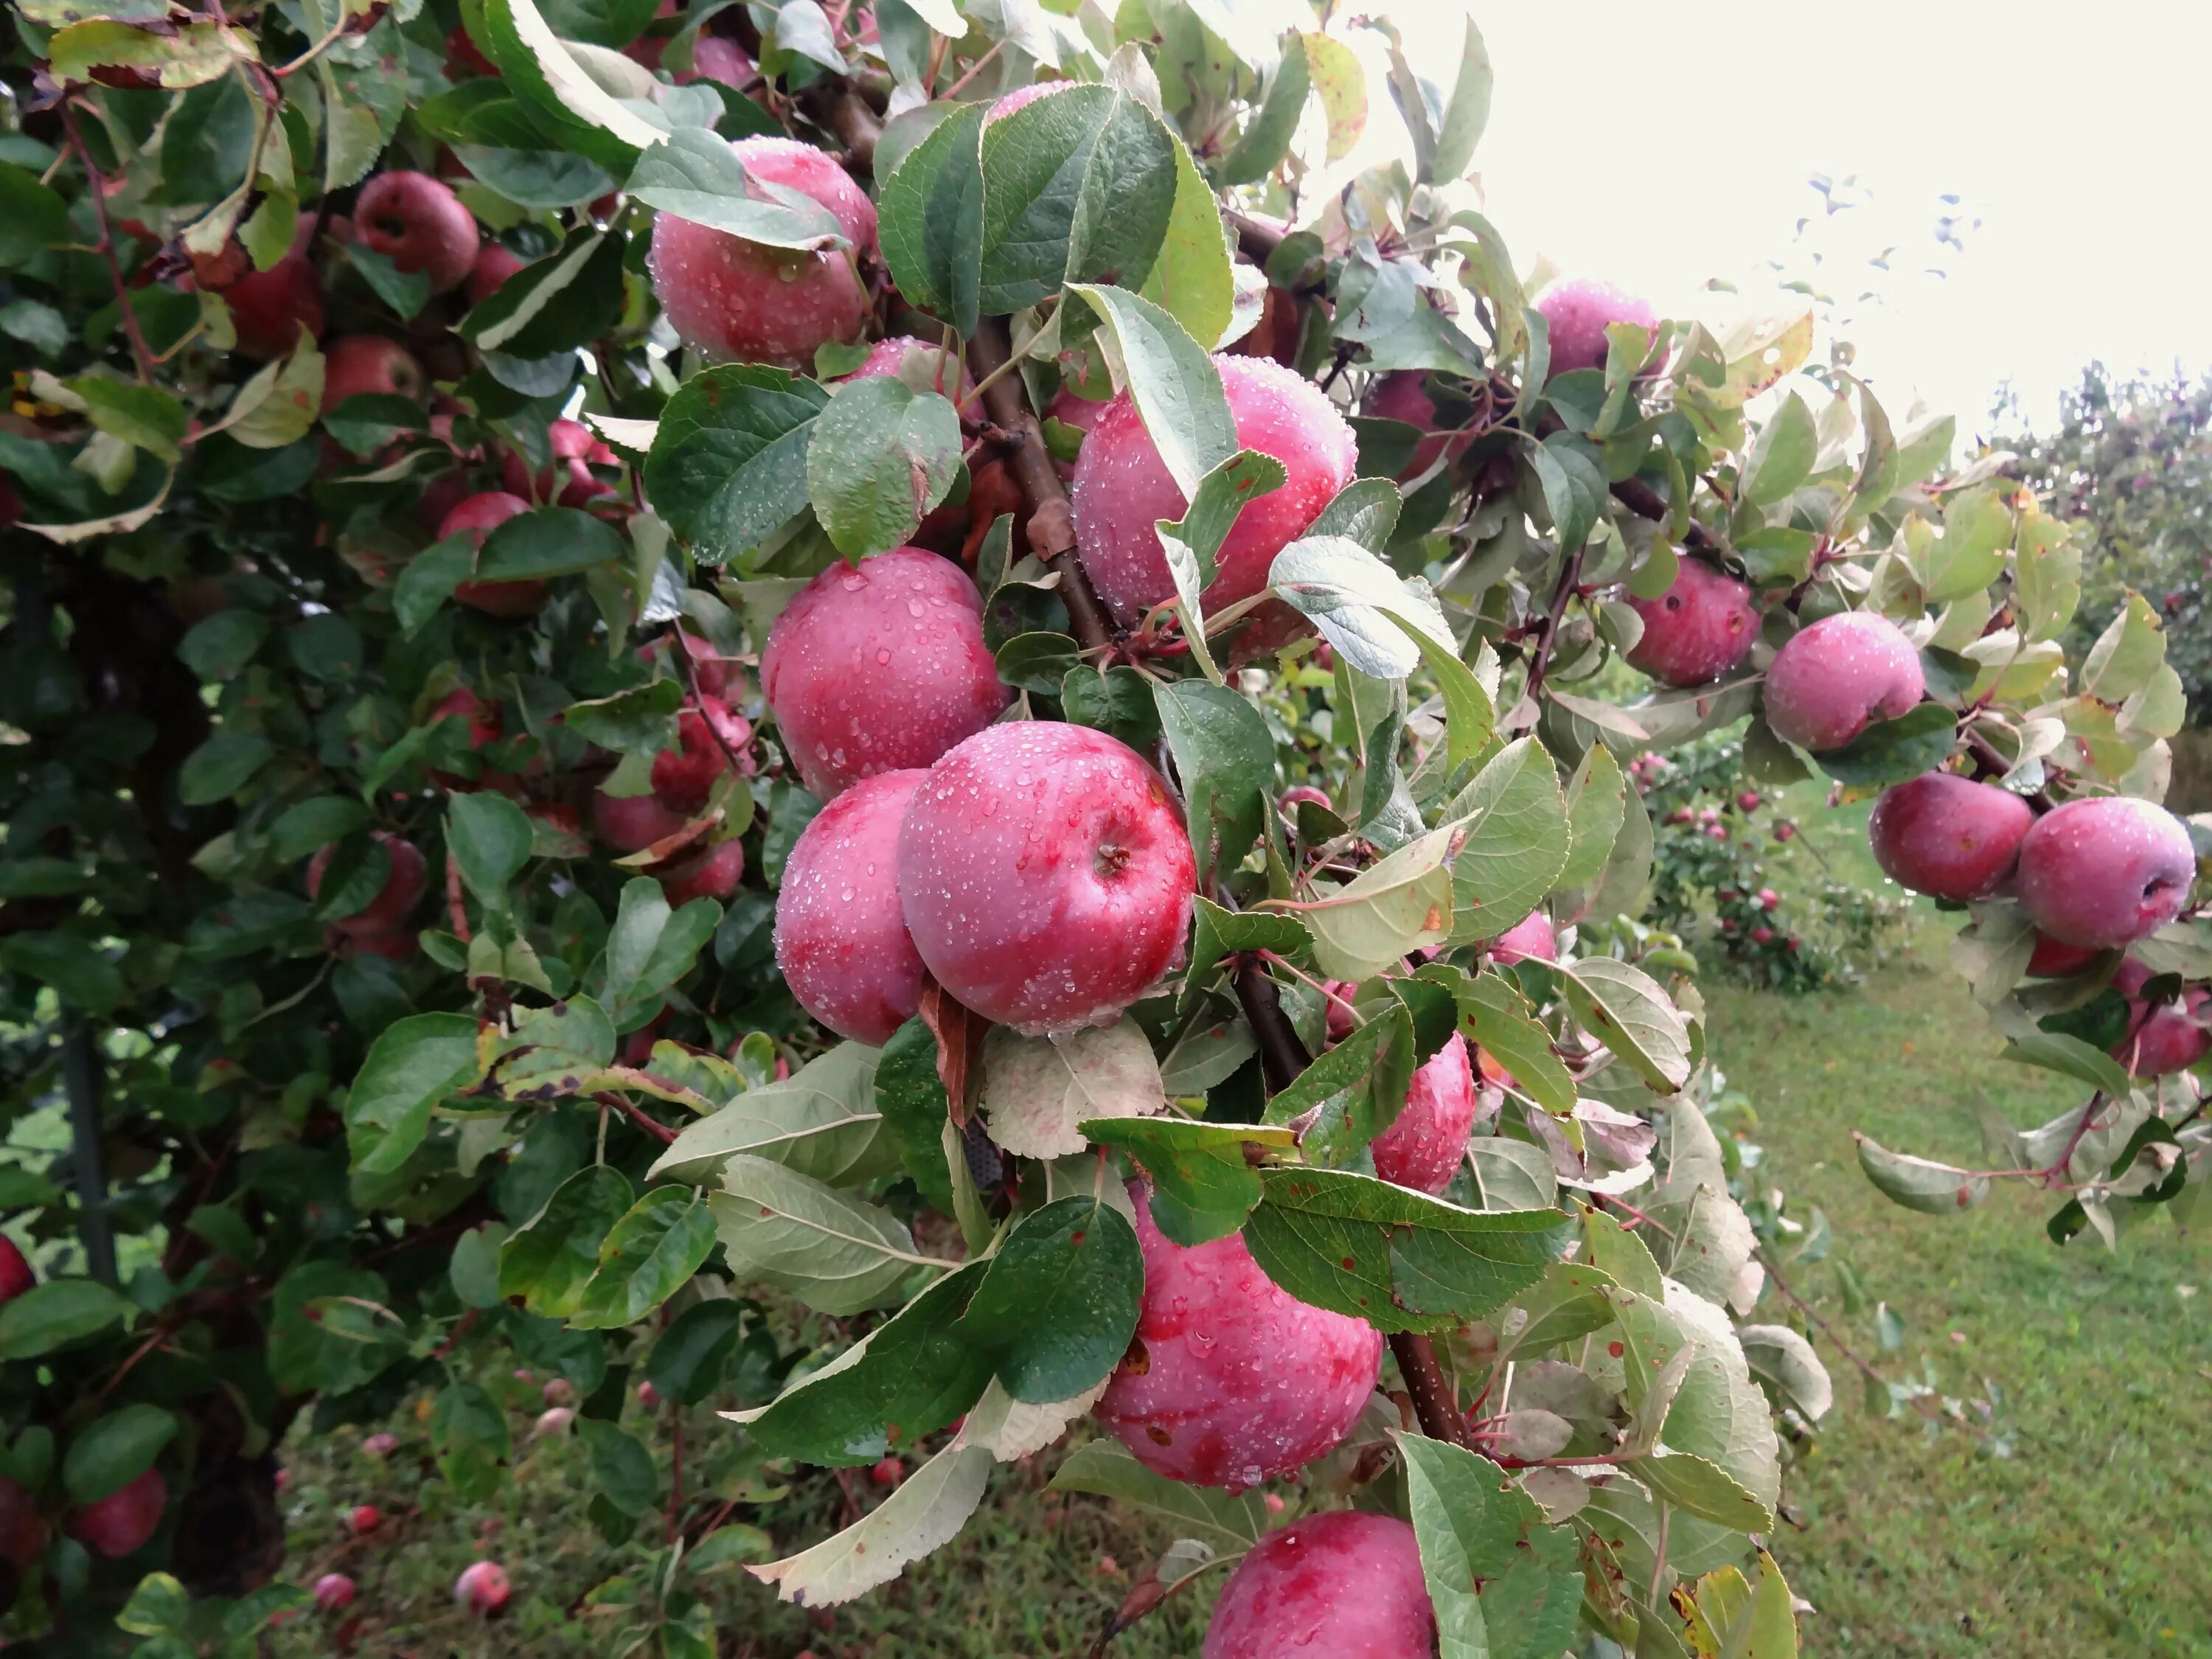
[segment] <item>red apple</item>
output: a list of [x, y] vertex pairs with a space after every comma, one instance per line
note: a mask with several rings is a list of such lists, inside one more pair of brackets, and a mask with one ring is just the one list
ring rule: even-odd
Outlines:
[[1136, 1336], [1096, 1409], [1098, 1420], [1148, 1468], [1172, 1480], [1239, 1491], [1291, 1473], [1331, 1449], [1351, 1428], [1376, 1386], [1382, 1346], [1380, 1334], [1366, 1322], [1311, 1306], [1288, 1295], [1265, 1276], [1238, 1234], [1188, 1249], [1171, 1243], [1154, 1225], [1143, 1184], [1132, 1183], [1146, 1279]]
[[26, 1574], [46, 1553], [51, 1532], [32, 1495], [12, 1480], [0, 1476], [0, 1562], [13, 1567], [18, 1575]]
[[737, 890], [744, 870], [744, 858], [741, 842], [728, 838], [684, 856], [652, 872], [662, 885], [665, 900], [672, 906], [680, 906], [699, 897], [726, 901]]
[[1431, 1194], [1442, 1193], [1465, 1158], [1476, 1105], [1472, 1069], [1465, 1040], [1456, 1031], [1438, 1052], [1414, 1073], [1405, 1105], [1389, 1129], [1370, 1144], [1376, 1175], [1383, 1181]]
[[2100, 952], [2096, 949], [2069, 945], [2038, 931], [2026, 971], [2029, 976], [2042, 978], [2064, 976], [2079, 971], [2094, 963]]
[[[1267, 359], [1224, 355], [1216, 356], [1240, 446], [1270, 454], [1285, 465], [1288, 483], [1245, 506], [1217, 556], [1216, 575], [1200, 598], [1208, 615], [1264, 590], [1275, 554], [1304, 532], [1326, 505], [1353, 479], [1357, 441], [1334, 406], [1315, 385]], [[1188, 502], [1145, 428], [1130, 395], [1124, 392], [1106, 408], [1085, 441], [1075, 471], [1072, 510], [1084, 568], [1119, 623], [1131, 627], [1152, 606], [1174, 596], [1173, 582], [1155, 528], [1158, 520], [1182, 519]]]
[[[331, 922], [333, 928], [356, 939], [403, 933], [408, 919], [427, 889], [427, 872], [422, 855], [412, 842], [390, 831], [377, 831], [374, 838], [386, 848], [390, 858], [389, 873], [382, 889], [364, 908]], [[310, 862], [306, 883], [310, 898], [317, 896], [337, 846], [334, 842], [319, 850]]]
[[788, 751], [809, 790], [826, 800], [866, 775], [928, 765], [997, 718], [1011, 698], [983, 638], [981, 595], [957, 564], [918, 548], [901, 547], [862, 561], [857, 567], [836, 562], [812, 580], [775, 622], [761, 659], [762, 686]]
[[1419, 371], [1401, 371], [1381, 374], [1369, 386], [1363, 402], [1363, 412], [1370, 417], [1395, 421], [1417, 428], [1422, 434], [1411, 460], [1397, 475], [1402, 483], [1422, 476], [1445, 455], [1448, 443], [1454, 460], [1466, 451], [1474, 434], [1440, 429], [1437, 407], [1426, 391], [1426, 374]]
[[904, 921], [896, 877], [899, 827], [914, 793], [928, 775], [921, 769], [903, 769], [863, 779], [830, 800], [801, 833], [787, 859], [775, 911], [775, 943], [778, 965], [794, 999], [817, 1021], [844, 1036], [880, 1047], [918, 1010], [924, 968]]
[[98, 1554], [114, 1560], [131, 1555], [146, 1545], [158, 1528], [166, 1509], [167, 1495], [166, 1481], [158, 1469], [149, 1468], [121, 1488], [94, 1502], [78, 1506], [71, 1514], [67, 1528], [70, 1535]]
[[1533, 913], [1499, 936], [1492, 943], [1490, 953], [1492, 960], [1504, 965], [1528, 960], [1555, 963], [1558, 959], [1557, 935], [1548, 917], [1540, 911]]
[[1066, 724], [1022, 722], [990, 726], [950, 751], [915, 792], [899, 833], [896, 867], [902, 910], [917, 951], [939, 983], [970, 1010], [1031, 1036], [1111, 1022], [1156, 983], [1180, 955], [1191, 913], [1195, 865], [1182, 817], [1160, 776], [1134, 751], [1104, 732]]
[[2151, 975], [2130, 958], [2115, 977], [2114, 986], [2128, 998], [2129, 1020], [2127, 1033], [2110, 1051], [2135, 1076], [2146, 1079], [2163, 1076], [2194, 1066], [2212, 1051], [2212, 997], [2203, 988], [2184, 988], [2179, 1002], [2153, 1005], [2136, 995]]
[[786, 137], [750, 137], [732, 143], [732, 152], [753, 180], [796, 189], [828, 208], [852, 246], [817, 253], [772, 248], [664, 212], [656, 217], [647, 263], [666, 321], [686, 343], [709, 357], [807, 368], [817, 347], [830, 341], [857, 338], [869, 313], [868, 295], [857, 267], [876, 253], [877, 219], [875, 206], [835, 159], [821, 149]]
[[715, 784], [730, 770], [730, 750], [742, 750], [751, 739], [750, 724], [714, 697], [706, 696], [678, 714], [679, 748], [656, 755], [651, 772], [655, 798], [670, 809], [692, 817], [704, 809]]
[[453, 1599], [477, 1617], [490, 1617], [505, 1608], [512, 1592], [508, 1578], [502, 1567], [488, 1561], [477, 1561], [464, 1571], [456, 1582]]
[[356, 1537], [363, 1536], [376, 1529], [381, 1523], [383, 1518], [380, 1510], [375, 1506], [365, 1504], [355, 1507], [347, 1516], [347, 1529]]
[[2016, 889], [2024, 910], [2043, 933], [2065, 944], [2101, 950], [2124, 947], [2176, 920], [2188, 902], [2197, 860], [2188, 830], [2178, 818], [2147, 800], [2118, 796], [2071, 800], [2037, 820], [2021, 843]]
[[349, 1607], [356, 1599], [356, 1587], [352, 1578], [340, 1573], [328, 1573], [318, 1578], [313, 1587], [313, 1595], [318, 1607], [325, 1611], [337, 1611]]
[[974, 383], [957, 350], [948, 356], [939, 343], [911, 336], [896, 336], [877, 342], [861, 364], [848, 377], [852, 380], [894, 375], [916, 392], [936, 392], [959, 404], [972, 392]]
[[501, 485], [507, 494], [543, 503], [582, 508], [596, 498], [615, 495], [614, 488], [599, 478], [591, 471], [592, 465], [619, 466], [619, 457], [580, 422], [558, 418], [549, 425], [549, 439], [553, 462], [533, 478], [526, 460], [512, 449], [501, 454]]
[[291, 250], [270, 270], [248, 271], [222, 291], [232, 317], [239, 355], [265, 362], [288, 354], [298, 345], [301, 327], [319, 337], [325, 327], [325, 293], [309, 255], [313, 232], [313, 215], [303, 216]]
[[2024, 799], [2001, 787], [1933, 770], [1887, 789], [1878, 799], [1869, 822], [1869, 840], [1876, 861], [1888, 876], [1911, 890], [1961, 902], [1991, 896], [2008, 879], [2036, 814]]
[[[1110, 405], [1110, 400], [1083, 398], [1072, 390], [1063, 389], [1055, 397], [1047, 411], [1048, 417], [1085, 434], [1085, 441]], [[1055, 459], [1054, 465], [1063, 479], [1073, 481], [1076, 463]]]
[[1675, 580], [1664, 594], [1651, 601], [1631, 598], [1630, 604], [1644, 622], [1644, 633], [1627, 653], [1628, 663], [1669, 686], [1686, 688], [1706, 684], [1735, 669], [1747, 657], [1759, 634], [1759, 617], [1747, 586], [1694, 556], [1680, 558]]
[[479, 234], [474, 216], [449, 186], [428, 174], [407, 170], [379, 173], [362, 187], [354, 212], [357, 235], [372, 250], [390, 258], [401, 273], [425, 275], [434, 292], [442, 293], [460, 285], [472, 271], [479, 250]]
[[1917, 653], [1896, 623], [1871, 611], [1844, 611], [1820, 619], [1784, 643], [1768, 670], [1765, 693], [1766, 722], [1778, 736], [1816, 753], [1843, 748], [1875, 721], [1899, 719], [1922, 701], [1925, 682]]
[[528, 263], [496, 239], [485, 240], [475, 256], [466, 283], [466, 292], [471, 306], [482, 304], [503, 287], [505, 283]]
[[1534, 307], [1547, 319], [1551, 372], [1553, 375], [1576, 369], [1604, 368], [1608, 354], [1607, 325], [1631, 322], [1655, 333], [1659, 319], [1648, 301], [1607, 283], [1579, 278], [1557, 283], [1545, 290]]
[[637, 1393], [640, 1404], [648, 1409], [657, 1408], [661, 1402], [662, 1397], [654, 1384], [650, 1380], [640, 1383]]
[[1310, 1516], [1270, 1534], [1244, 1557], [1224, 1587], [1207, 1627], [1202, 1659], [1431, 1659], [1436, 1650], [1436, 1620], [1413, 1528], [1391, 1516], [1340, 1510]]
[[887, 1456], [869, 1468], [869, 1477], [872, 1484], [883, 1487], [896, 1486], [902, 1478], [905, 1471], [902, 1461], [896, 1456]]
[[394, 394], [420, 402], [428, 384], [421, 365], [402, 343], [381, 336], [356, 335], [343, 337], [331, 343], [325, 350], [325, 364], [322, 409], [325, 414], [336, 410], [351, 397], [366, 394]]
[[36, 1275], [24, 1253], [13, 1239], [0, 1235], [0, 1305], [4, 1305], [33, 1287], [37, 1283]]
[[653, 793], [633, 797], [613, 797], [602, 789], [594, 791], [592, 805], [594, 830], [600, 839], [621, 853], [640, 852], [683, 830], [690, 816], [665, 807]]
[[[547, 582], [538, 578], [502, 580], [468, 580], [457, 585], [453, 597], [459, 602], [493, 616], [512, 618], [533, 615], [543, 606], [549, 590]], [[530, 508], [530, 503], [519, 495], [494, 490], [469, 496], [447, 514], [439, 526], [436, 538], [441, 541], [459, 534], [471, 535], [473, 545], [480, 549], [488, 531]]]

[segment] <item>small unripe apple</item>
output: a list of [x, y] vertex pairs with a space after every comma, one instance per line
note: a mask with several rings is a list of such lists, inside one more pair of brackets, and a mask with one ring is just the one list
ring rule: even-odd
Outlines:
[[1727, 842], [1729, 838], [1729, 832], [1725, 827], [1717, 823], [1706, 827], [1704, 832], [1707, 838], [1718, 842]]
[[449, 186], [431, 175], [412, 171], [392, 171], [377, 175], [362, 186], [355, 208], [356, 233], [369, 248], [391, 258], [401, 273], [425, 275], [434, 293], [442, 293], [459, 285], [471, 272], [479, 248], [479, 234], [474, 216]]
[[569, 1432], [575, 1415], [574, 1408], [565, 1406], [554, 1406], [542, 1412], [534, 1421], [532, 1436], [535, 1438], [556, 1437]]
[[1845, 611], [1821, 618], [1784, 643], [1768, 669], [1765, 690], [1766, 722], [1777, 735], [1817, 754], [1844, 747], [1874, 722], [1899, 718], [1921, 702], [1925, 688], [1923, 670], [1915, 647], [1893, 622], [1871, 611]]
[[347, 1525], [349, 1531], [356, 1537], [362, 1536], [376, 1529], [380, 1524], [383, 1518], [380, 1510], [374, 1505], [360, 1505], [352, 1510], [348, 1516]]
[[1273, 1284], [1254, 1261], [1240, 1233], [1188, 1249], [1169, 1241], [1152, 1221], [1148, 1193], [1139, 1182], [1131, 1184], [1146, 1278], [1136, 1336], [1097, 1407], [1097, 1419], [1146, 1467], [1172, 1480], [1240, 1491], [1291, 1473], [1331, 1449], [1351, 1428], [1374, 1389], [1381, 1360], [1382, 1334], [1367, 1322], [1300, 1303]]
[[[453, 591], [456, 600], [493, 616], [513, 618], [533, 615], [543, 606], [549, 590], [547, 582], [540, 578], [502, 580], [469, 580], [459, 583]], [[479, 550], [489, 531], [530, 508], [530, 503], [520, 496], [503, 491], [486, 491], [467, 497], [446, 515], [436, 531], [440, 541], [457, 535], [468, 534]]]
[[1413, 1074], [1406, 1103], [1389, 1129], [1370, 1144], [1376, 1175], [1385, 1182], [1431, 1194], [1442, 1193], [1465, 1157], [1476, 1106], [1472, 1068], [1465, 1039], [1455, 1031], [1442, 1048]]
[[2021, 842], [2036, 819], [2027, 801], [2004, 788], [1935, 770], [1886, 789], [1869, 820], [1869, 840], [1875, 860], [1887, 874], [1909, 890], [1962, 902], [1995, 894], [2014, 871]]
[[1655, 334], [1659, 319], [1649, 302], [1611, 284], [1587, 278], [1560, 282], [1546, 289], [1534, 306], [1547, 322], [1551, 373], [1556, 374], [1577, 369], [1604, 368], [1610, 346], [1605, 331], [1611, 324], [1633, 323]]
[[2016, 890], [2026, 914], [2042, 932], [2066, 944], [2103, 950], [2124, 947], [2155, 932], [2179, 916], [2188, 901], [2197, 863], [2189, 832], [2179, 820], [2149, 801], [2117, 796], [2070, 800], [2035, 821], [2021, 842]]
[[661, 1403], [662, 1396], [653, 1383], [648, 1380], [640, 1383], [637, 1393], [640, 1404], [648, 1409], [657, 1408]]
[[112, 1560], [135, 1553], [153, 1537], [165, 1512], [167, 1495], [166, 1481], [158, 1468], [149, 1468], [119, 1489], [94, 1502], [79, 1506], [71, 1514], [67, 1527], [69, 1534], [94, 1552]]
[[1670, 824], [1686, 824], [1693, 822], [1696, 815], [1687, 805], [1674, 808], [1668, 815], [1665, 821]]
[[1503, 965], [1529, 960], [1556, 963], [1558, 957], [1558, 937], [1548, 917], [1540, 911], [1534, 912], [1498, 937], [1491, 945], [1491, 958]]
[[1629, 602], [1644, 623], [1644, 631], [1626, 657], [1630, 665], [1668, 685], [1686, 688], [1707, 684], [1741, 665], [1759, 635], [1759, 617], [1747, 586], [1696, 556], [1680, 558], [1675, 579], [1666, 592], [1653, 600], [1631, 597]]
[[576, 1396], [574, 1386], [563, 1377], [555, 1377], [549, 1380], [542, 1388], [541, 1394], [544, 1404], [550, 1407], [574, 1405]]
[[33, 1287], [37, 1283], [36, 1275], [22, 1250], [13, 1239], [0, 1235], [0, 1305], [4, 1305]]
[[870, 1468], [869, 1477], [872, 1484], [881, 1487], [896, 1486], [905, 1474], [903, 1462], [897, 1456], [888, 1456], [880, 1460]]
[[1771, 830], [1772, 838], [1778, 842], [1785, 844], [1796, 837], [1797, 830], [1795, 823], [1787, 820], [1776, 822]]
[[[342, 933], [357, 937], [390, 934], [403, 929], [410, 915], [427, 889], [427, 869], [422, 856], [412, 842], [390, 831], [377, 831], [374, 838], [387, 849], [391, 864], [385, 884], [364, 908], [331, 924]], [[334, 842], [319, 849], [309, 863], [307, 883], [309, 897], [317, 896], [337, 846]]]
[[798, 837], [787, 860], [775, 912], [775, 945], [779, 967], [794, 999], [816, 1019], [843, 1036], [880, 1047], [918, 1010], [924, 968], [904, 921], [896, 875], [899, 828], [913, 794], [928, 774], [917, 769], [884, 773], [862, 780], [830, 801]]
[[1204, 1638], [1203, 1659], [1428, 1659], [1435, 1651], [1437, 1629], [1413, 1528], [1395, 1516], [1340, 1510], [1310, 1516], [1270, 1534], [1244, 1556], [1222, 1589]]
[[[1334, 404], [1314, 384], [1266, 358], [1216, 356], [1239, 447], [1267, 453], [1285, 464], [1286, 484], [1246, 504], [1216, 556], [1216, 576], [1200, 596], [1207, 615], [1264, 590], [1276, 553], [1303, 533], [1333, 498], [1352, 482], [1357, 461], [1357, 440]], [[1109, 403], [1086, 438], [1077, 464], [1071, 498], [1082, 564], [1119, 624], [1132, 627], [1152, 606], [1174, 596], [1174, 584], [1156, 530], [1157, 520], [1182, 519], [1188, 505], [1126, 392]]]
[[467, 294], [471, 305], [480, 305], [501, 289], [507, 280], [528, 263], [496, 239], [484, 241], [476, 255], [467, 280]]
[[1370, 417], [1394, 421], [1414, 427], [1423, 434], [1408, 464], [1396, 475], [1401, 483], [1426, 473], [1445, 454], [1448, 443], [1454, 460], [1467, 450], [1474, 434], [1440, 428], [1437, 410], [1426, 388], [1426, 374], [1419, 371], [1401, 371], [1382, 374], [1369, 386], [1363, 401], [1363, 413]]
[[946, 754], [914, 793], [899, 833], [896, 866], [902, 911], [916, 950], [937, 981], [968, 1008], [1030, 1036], [1070, 1032], [1084, 1025], [1109, 1023], [1159, 981], [1181, 953], [1191, 913], [1196, 866], [1182, 817], [1159, 775], [1134, 751], [1106, 733], [1070, 724], [1021, 722], [989, 726]]
[[1736, 798], [1737, 809], [1747, 815], [1755, 812], [1762, 803], [1762, 799], [1757, 792], [1747, 790], [1740, 793]]
[[349, 1607], [356, 1599], [356, 1590], [355, 1581], [346, 1575], [334, 1572], [321, 1576], [315, 1583], [313, 1592], [318, 1607], [325, 1611], [337, 1611]]
[[866, 775], [931, 765], [956, 744], [993, 723], [1011, 699], [983, 636], [981, 595], [957, 564], [919, 548], [901, 547], [852, 564], [834, 563], [803, 588], [773, 624], [761, 661], [761, 684], [789, 753], [809, 791], [826, 800]]
[[1771, 943], [1775, 936], [1771, 929], [1762, 924], [1753, 928], [1748, 935], [1753, 943], [1762, 945]]
[[507, 1576], [500, 1565], [488, 1561], [477, 1561], [465, 1570], [455, 1583], [454, 1600], [477, 1617], [489, 1617], [501, 1612], [507, 1605], [512, 1592]]
[[652, 872], [662, 886], [665, 902], [675, 908], [699, 898], [726, 900], [738, 890], [745, 867], [742, 843], [735, 839], [725, 839], [684, 855]]
[[422, 365], [402, 343], [380, 335], [351, 335], [332, 341], [325, 350], [325, 368], [321, 409], [325, 414], [336, 410], [351, 397], [367, 394], [396, 395], [420, 402], [428, 384]]
[[833, 157], [812, 146], [783, 137], [750, 137], [733, 142], [732, 150], [751, 179], [797, 190], [828, 209], [852, 246], [818, 253], [771, 248], [665, 212], [657, 216], [647, 262], [654, 290], [668, 323], [686, 343], [709, 357], [805, 368], [825, 342], [857, 338], [869, 313], [868, 295], [856, 266], [876, 253], [877, 216], [874, 205]]

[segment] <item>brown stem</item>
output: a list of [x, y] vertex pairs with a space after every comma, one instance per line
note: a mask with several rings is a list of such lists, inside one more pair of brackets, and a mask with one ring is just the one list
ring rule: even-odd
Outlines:
[[[1966, 733], [1967, 750], [1975, 765], [1977, 779], [2001, 777], [2011, 770], [2011, 766], [1984, 735], [1971, 729]], [[2040, 815], [2053, 811], [2054, 805], [2046, 792], [2038, 791], [2024, 797]]]
[[1078, 556], [1069, 504], [1019, 373], [1000, 374], [1012, 358], [1012, 346], [1003, 319], [983, 319], [969, 346], [969, 368], [979, 383], [989, 382], [982, 398], [994, 423], [1006, 434], [1006, 459], [1030, 513], [1026, 532], [1031, 551], [1060, 577], [1059, 591], [1078, 641], [1086, 651], [1110, 647], [1116, 638], [1112, 621], [1089, 580]]
[[800, 103], [808, 114], [836, 135], [847, 151], [849, 166], [872, 173], [875, 149], [883, 131], [883, 121], [864, 96], [848, 83], [840, 81], [802, 94]]
[[1451, 1384], [1444, 1376], [1427, 1334], [1401, 1331], [1389, 1335], [1389, 1345], [1408, 1389], [1423, 1432], [1430, 1437], [1471, 1449], [1473, 1442], [1464, 1418], [1457, 1407]]
[[632, 1103], [611, 1091], [601, 1091], [592, 1097], [601, 1106], [619, 1111], [642, 1130], [664, 1146], [672, 1144], [678, 1136], [676, 1131], [652, 1118]]
[[1286, 232], [1243, 213], [1231, 210], [1224, 212], [1224, 216], [1237, 235], [1239, 249], [1255, 264], [1264, 266], [1285, 239]]
[[63, 99], [58, 107], [64, 130], [87, 174], [90, 197], [100, 233], [100, 250], [106, 264], [125, 331], [133, 354], [139, 379], [143, 384], [151, 385], [153, 357], [129, 298], [105, 204], [104, 176], [94, 163], [82, 139], [68, 100]]
[[1529, 700], [1534, 699], [1542, 688], [1566, 605], [1577, 588], [1587, 549], [1578, 547], [1565, 562], [1548, 605], [1540, 638], [1528, 675], [1526, 695]]
[[449, 851], [447, 858], [446, 886], [449, 917], [453, 933], [465, 944], [471, 942], [471, 933], [467, 918], [461, 872], [455, 856]]
[[[1668, 504], [1659, 493], [1640, 479], [1632, 477], [1611, 484], [1613, 497], [1639, 516], [1655, 522], [1665, 523], [1670, 514]], [[1682, 538], [1684, 546], [1695, 550], [1714, 550], [1718, 545], [1703, 526], [1692, 522]]]

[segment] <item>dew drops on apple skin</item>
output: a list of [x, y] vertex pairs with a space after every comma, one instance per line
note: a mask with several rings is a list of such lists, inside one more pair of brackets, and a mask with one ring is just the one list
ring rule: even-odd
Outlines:
[[905, 807], [927, 774], [913, 768], [864, 779], [829, 803], [799, 837], [787, 859], [776, 906], [775, 945], [778, 963], [795, 999], [813, 1016], [841, 1035], [879, 1046], [918, 1009], [923, 967], [906, 929], [894, 876], [894, 847]]

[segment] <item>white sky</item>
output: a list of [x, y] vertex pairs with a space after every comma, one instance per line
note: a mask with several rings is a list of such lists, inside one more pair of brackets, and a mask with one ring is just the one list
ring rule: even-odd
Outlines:
[[[1964, 438], [1984, 429], [1991, 395], [2008, 376], [2039, 422], [2055, 414], [2057, 393], [2096, 356], [2124, 370], [2212, 363], [2212, 240], [2201, 175], [2212, 147], [2204, 79], [2212, 58], [2212, 8], [2197, 0], [1559, 0], [1530, 5], [1474, 0], [1497, 76], [1491, 119], [1475, 157], [1489, 211], [1523, 270], [1540, 254], [1570, 274], [1602, 276], [1646, 294], [1663, 314], [1725, 321], [1749, 301], [1764, 261], [1790, 257], [1799, 218], [1832, 251], [1826, 284], [1844, 312], [1878, 273], [1860, 262], [1898, 243], [1882, 304], [1846, 330], [1894, 418], [1920, 393], [1930, 410], [1956, 413]], [[1808, 178], [1856, 176], [1869, 205], [1826, 218]], [[1970, 221], [1963, 251], [1939, 247], [1933, 233], [1943, 192], [1957, 193]], [[1746, 300], [1698, 291], [1716, 275], [1742, 283]], [[1398, 0], [1396, 15], [1427, 10], [1432, 0]], [[1948, 278], [1923, 274], [1940, 253]], [[1457, 7], [1434, 0], [1437, 23]]]

